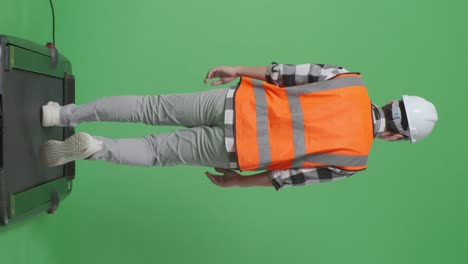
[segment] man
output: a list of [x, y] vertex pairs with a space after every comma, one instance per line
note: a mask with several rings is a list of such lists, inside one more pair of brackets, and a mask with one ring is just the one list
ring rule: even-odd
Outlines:
[[[105, 97], [83, 105], [70, 105], [60, 106], [52, 101], [43, 106], [43, 126], [75, 126], [84, 121], [116, 121], [139, 122], [152, 125], [179, 125], [187, 128], [163, 134], [153, 134], [142, 138], [110, 139], [79, 132], [63, 142], [57, 141], [47, 141], [40, 149], [44, 166], [57, 166], [77, 159], [100, 160], [129, 165], [152, 166], [193, 165], [214, 167], [223, 175], [206, 174], [213, 183], [222, 187], [274, 186], [277, 191], [287, 186], [311, 184], [348, 177], [366, 168], [368, 154], [374, 138], [392, 141], [405, 140], [415, 143], [429, 134], [438, 118], [434, 105], [422, 98], [414, 96], [403, 96], [401, 101], [393, 101], [380, 108], [371, 103], [359, 73], [352, 73], [341, 67], [319, 64], [303, 64], [297, 65], [273, 63], [263, 67], [234, 67], [222, 66], [211, 69], [204, 80], [206, 84], [213, 78], [219, 78], [210, 85], [226, 84], [241, 76], [237, 86], [190, 94], [177, 94], [153, 96], [123, 96]], [[264, 171], [254, 175], [242, 176], [234, 171], [239, 169], [246, 171]]]

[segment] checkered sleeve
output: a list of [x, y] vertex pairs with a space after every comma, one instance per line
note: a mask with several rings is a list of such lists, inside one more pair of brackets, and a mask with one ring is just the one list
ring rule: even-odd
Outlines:
[[349, 71], [342, 67], [332, 65], [324, 64], [280, 64], [273, 61], [267, 68], [265, 76], [267, 82], [278, 86], [286, 87], [299, 85], [311, 83], [330, 79], [339, 74], [349, 72]]
[[301, 186], [331, 181], [337, 180], [345, 178], [352, 176], [356, 172], [343, 170], [333, 167], [320, 167], [318, 168], [305, 168], [299, 169], [277, 170], [273, 170], [268, 173], [274, 187], [278, 191], [279, 191], [286, 187], [291, 186]]

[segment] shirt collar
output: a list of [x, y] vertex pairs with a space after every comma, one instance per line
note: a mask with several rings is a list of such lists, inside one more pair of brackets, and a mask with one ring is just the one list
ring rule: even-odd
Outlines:
[[378, 137], [378, 136], [384, 132], [385, 128], [385, 117], [383, 112], [382, 109], [374, 104], [372, 104], [372, 111], [373, 125], [374, 131], [373, 129], [374, 138]]

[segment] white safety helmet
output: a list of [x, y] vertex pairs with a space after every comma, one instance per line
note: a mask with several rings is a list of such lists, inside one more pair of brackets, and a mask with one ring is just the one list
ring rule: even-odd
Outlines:
[[398, 101], [394, 101], [392, 105], [392, 114], [393, 122], [397, 128], [400, 134], [404, 135], [409, 138], [411, 143], [414, 143], [421, 140], [429, 134], [430, 134], [438, 118], [437, 112], [435, 106], [430, 102], [421, 97], [415, 96], [403, 95], [402, 98], [408, 122], [408, 126], [407, 130], [404, 130], [401, 123], [401, 117], [402, 117]]

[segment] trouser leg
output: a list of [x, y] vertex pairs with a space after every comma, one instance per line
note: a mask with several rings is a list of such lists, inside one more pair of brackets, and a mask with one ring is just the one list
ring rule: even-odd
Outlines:
[[143, 166], [164, 166], [187, 165], [229, 168], [229, 161], [224, 142], [224, 128], [219, 127], [197, 126], [199, 127], [186, 128], [163, 134], [154, 134], [140, 138], [118, 139], [112, 139], [101, 137], [94, 137], [97, 139], [103, 141], [103, 148], [88, 159], [90, 160], [102, 160], [114, 163], [121, 164]]
[[79, 105], [71, 104], [61, 107], [60, 114], [60, 122], [66, 126], [76, 126], [82, 122], [110, 121], [115, 122], [142, 122], [149, 125], [178, 125], [188, 127], [222, 125], [224, 120], [224, 104], [228, 88], [221, 88], [202, 92], [179, 94], [175, 94], [148, 96], [113, 96], [101, 98], [86, 104]]

